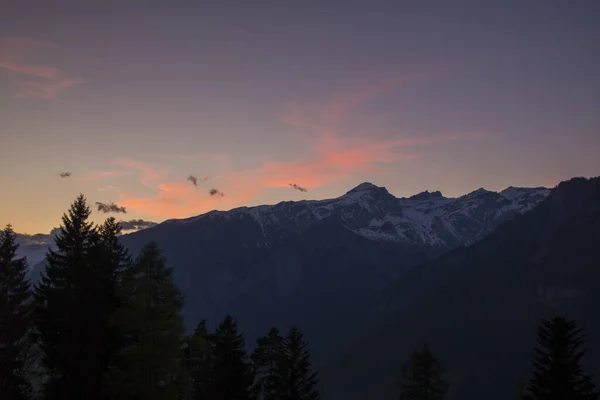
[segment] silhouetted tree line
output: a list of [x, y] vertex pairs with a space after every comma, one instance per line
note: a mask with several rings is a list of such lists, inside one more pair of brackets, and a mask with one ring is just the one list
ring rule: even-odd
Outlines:
[[26, 277], [27, 261], [16, 256], [18, 246], [13, 229], [9, 224], [0, 235], [0, 399], [16, 400], [27, 399], [186, 399], [231, 400], [258, 399], [318, 400], [316, 373], [311, 372], [307, 343], [297, 326], [282, 336], [275, 328], [258, 340], [256, 350], [248, 357], [243, 337], [231, 316], [227, 316], [213, 332], [208, 332], [203, 320], [191, 335], [186, 336], [181, 312], [185, 298], [173, 282], [171, 270], [156, 243], [148, 243], [134, 260], [118, 240], [122, 228], [112, 217], [98, 227], [88, 221], [91, 213], [84, 196], [80, 195], [63, 216], [61, 229], [56, 236], [56, 251], [48, 250], [46, 270], [37, 286], [32, 288]]
[[[302, 332], [294, 325], [283, 335], [274, 327], [257, 340], [254, 352], [248, 356], [244, 339], [232, 317], [226, 316], [212, 333], [207, 330], [205, 321], [201, 321], [192, 334], [186, 337], [181, 312], [185, 299], [172, 280], [172, 272], [156, 243], [148, 243], [134, 260], [118, 240], [121, 228], [114, 218], [108, 218], [100, 227], [88, 222], [91, 212], [81, 194], [63, 217], [60, 231], [56, 236], [56, 251], [48, 250], [46, 270], [37, 286], [32, 288], [26, 277], [27, 261], [16, 256], [18, 246], [15, 233], [9, 224], [0, 235], [0, 399], [62, 399], [251, 400], [318, 400], [317, 374], [311, 371], [310, 354]], [[538, 341], [532, 362], [532, 375], [527, 385], [519, 383], [517, 399], [537, 400], [597, 400], [599, 396], [591, 379], [580, 366], [585, 338], [574, 322], [560, 316], [542, 322], [537, 331]], [[442, 400], [450, 386], [444, 379], [440, 363], [426, 344], [413, 353], [402, 369], [399, 384], [400, 400]]]

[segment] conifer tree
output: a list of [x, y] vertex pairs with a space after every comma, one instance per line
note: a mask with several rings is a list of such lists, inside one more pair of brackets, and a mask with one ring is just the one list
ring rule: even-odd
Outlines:
[[93, 267], [92, 257], [99, 240], [97, 231], [88, 219], [91, 213], [84, 196], [80, 195], [71, 206], [67, 214], [63, 214], [61, 230], [55, 237], [57, 251], [49, 250], [47, 254], [47, 263], [45, 272], [41, 277], [41, 282], [35, 290], [35, 317], [37, 337], [43, 354], [42, 363], [49, 375], [45, 390], [46, 398], [51, 399], [78, 398], [94, 399], [101, 398], [101, 375], [106, 366], [103, 325], [106, 324], [106, 317], [97, 306], [105, 303], [98, 295], [96, 279], [98, 275]]
[[253, 398], [252, 393], [252, 389], [254, 378], [251, 367], [247, 359], [247, 355], [243, 335], [238, 332], [236, 323], [231, 316], [226, 316], [210, 337], [211, 349], [211, 373], [209, 387], [208, 399], [217, 400], [244, 400]]
[[264, 396], [265, 400], [319, 400], [319, 395], [316, 389], [317, 379], [317, 373], [311, 372], [310, 354], [307, 348], [308, 344], [303, 338], [303, 334], [296, 326], [292, 326], [283, 340], [279, 350], [276, 365]]
[[99, 240], [99, 252], [98, 256], [102, 262], [101, 267], [105, 274], [107, 279], [112, 283], [118, 283], [125, 272], [131, 267], [132, 261], [131, 256], [119, 240], [119, 236], [122, 231], [122, 226], [118, 223], [114, 217], [110, 217], [98, 228]]
[[208, 387], [210, 376], [210, 370], [211, 360], [209, 336], [206, 326], [206, 321], [202, 320], [192, 334], [186, 337], [184, 341], [183, 352], [185, 360], [185, 367], [191, 379], [191, 389], [192, 393], [191, 400], [199, 400], [206, 399], [208, 395]]
[[588, 375], [584, 374], [579, 362], [587, 350], [581, 348], [585, 341], [585, 337], [581, 329], [578, 329], [574, 321], [569, 321], [563, 317], [555, 317], [551, 319], [542, 321], [537, 330], [537, 338], [538, 346], [534, 349], [535, 353], [533, 359], [532, 376], [528, 386], [528, 390], [534, 400], [557, 400], [561, 399], [578, 400], [594, 400], [599, 398], [599, 394], [595, 391], [595, 387]]
[[269, 397], [269, 392], [271, 388], [273, 380], [276, 363], [281, 352], [281, 347], [283, 342], [283, 338], [278, 329], [273, 327], [269, 331], [265, 336], [257, 339], [256, 347], [251, 357], [252, 366], [255, 376], [255, 384], [253, 389], [256, 397], [260, 399]]
[[105, 386], [111, 399], [146, 399], [165, 400], [187, 398], [190, 392], [188, 376], [183, 366], [183, 354], [181, 350], [181, 343], [184, 336], [183, 320], [180, 313], [184, 303], [183, 296], [172, 280], [172, 269], [166, 266], [166, 262], [156, 243], [151, 242], [142, 249], [133, 266], [124, 274], [120, 292], [123, 304], [110, 319], [120, 335], [123, 347], [113, 354], [105, 380]]
[[402, 372], [402, 376], [399, 382], [401, 389], [400, 400], [439, 400], [443, 399], [448, 389], [448, 385], [442, 378], [442, 370], [440, 362], [434, 356], [426, 343], [421, 349], [413, 353], [411, 357], [403, 367]]
[[27, 265], [25, 257], [18, 259], [16, 255], [18, 247], [16, 235], [8, 224], [0, 234], [0, 399], [11, 399], [15, 400], [28, 399], [31, 394], [31, 385], [27, 378], [28, 372], [32, 361], [28, 337], [32, 324], [32, 311], [30, 284], [25, 276]]

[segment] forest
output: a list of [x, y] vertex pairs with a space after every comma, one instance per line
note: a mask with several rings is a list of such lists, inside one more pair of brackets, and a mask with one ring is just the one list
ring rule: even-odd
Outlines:
[[[204, 320], [198, 321], [193, 332], [186, 332], [181, 311], [186, 299], [172, 280], [172, 268], [155, 242], [148, 242], [134, 258], [119, 241], [122, 228], [113, 217], [98, 226], [90, 221], [91, 211], [84, 196], [80, 194], [63, 216], [61, 227], [55, 238], [57, 250], [48, 250], [46, 268], [39, 283], [34, 285], [26, 279], [27, 259], [17, 257], [18, 244], [12, 227], [8, 224], [0, 235], [0, 399], [18, 400], [29, 399], [145, 399], [168, 400], [200, 399], [213, 400], [320, 400], [318, 371], [312, 367], [309, 341], [298, 326], [293, 325], [282, 331], [274, 326], [249, 347], [233, 316], [226, 314], [213, 331], [209, 331]], [[532, 350], [531, 375], [518, 382], [506, 382], [515, 386], [516, 399], [545, 400], [590, 400], [600, 398], [591, 375], [583, 371], [580, 360], [585, 356], [585, 334], [576, 322], [559, 315], [542, 321], [537, 328], [537, 346]], [[397, 375], [397, 397], [404, 400], [442, 400], [453, 383], [444, 377], [444, 369], [427, 342], [413, 352]]]

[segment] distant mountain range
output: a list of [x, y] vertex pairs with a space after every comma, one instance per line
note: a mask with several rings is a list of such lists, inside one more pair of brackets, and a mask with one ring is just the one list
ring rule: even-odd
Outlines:
[[[449, 375], [456, 384], [450, 398], [481, 398], [489, 381], [497, 383], [503, 379], [527, 378], [528, 359], [536, 320], [553, 310], [544, 296], [570, 296], [586, 304], [591, 286], [564, 287], [567, 260], [589, 265], [593, 246], [577, 247], [586, 237], [597, 238], [598, 216], [593, 206], [600, 180], [573, 179], [553, 189], [510, 187], [498, 193], [481, 189], [456, 198], [447, 198], [438, 192], [425, 192], [406, 198], [396, 198], [384, 188], [364, 182], [336, 199], [313, 201], [286, 201], [279, 204], [214, 211], [191, 218], [167, 221], [120, 238], [133, 255], [149, 240], [157, 241], [174, 270], [174, 279], [186, 295], [185, 318], [190, 330], [200, 319], [207, 319], [210, 328], [227, 313], [235, 316], [250, 345], [271, 326], [285, 327], [294, 322], [300, 325], [311, 342], [315, 364], [322, 369], [322, 387], [333, 398], [389, 397], [394, 391], [394, 376], [414, 346], [429, 339], [449, 366]], [[553, 265], [557, 275], [552, 282], [540, 278], [540, 263]], [[43, 269], [43, 262], [35, 266], [30, 276], [35, 279]], [[494, 399], [513, 392], [510, 386], [503, 392], [487, 394]], [[506, 347], [495, 342], [503, 335], [509, 338]], [[594, 278], [587, 277], [584, 285], [596, 285]], [[497, 367], [489, 358], [498, 358]], [[354, 383], [345, 388], [348, 378]]]

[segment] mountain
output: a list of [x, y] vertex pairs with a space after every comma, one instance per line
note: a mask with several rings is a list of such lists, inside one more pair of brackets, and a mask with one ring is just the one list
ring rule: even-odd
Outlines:
[[[332, 349], [355, 340], [378, 319], [390, 312], [382, 303], [382, 295], [392, 282], [410, 282], [415, 266], [423, 264], [453, 248], [473, 244], [490, 234], [502, 223], [531, 210], [546, 198], [550, 191], [544, 188], [509, 188], [499, 193], [481, 189], [457, 198], [446, 198], [439, 192], [423, 192], [409, 198], [396, 198], [384, 188], [364, 182], [338, 198], [316, 201], [288, 201], [273, 205], [242, 207], [228, 211], [214, 211], [191, 218], [166, 221], [156, 226], [120, 237], [123, 243], [134, 255], [149, 241], [156, 241], [174, 270], [174, 279], [186, 296], [185, 316], [187, 327], [192, 329], [200, 319], [207, 319], [209, 327], [214, 325], [226, 314], [234, 314], [250, 345], [273, 325], [285, 330], [292, 323], [300, 324], [310, 341], [315, 365], [326, 365], [333, 354]], [[403, 294], [404, 307], [411, 307], [412, 299], [420, 296], [419, 285], [407, 287]], [[41, 262], [30, 275], [34, 281], [44, 267]]]
[[[372, 398], [390, 398], [398, 393], [394, 384], [402, 364], [416, 347], [426, 341], [441, 359], [451, 381], [450, 399], [509, 398], [515, 394], [517, 380], [528, 380], [536, 326], [542, 318], [560, 314], [575, 319], [587, 334], [588, 355], [584, 359], [587, 368], [598, 376], [600, 369], [600, 320], [596, 317], [600, 299], [600, 178], [587, 179], [578, 178], [559, 184], [543, 202], [530, 212], [503, 223], [492, 233], [477, 243], [449, 251], [435, 260], [418, 265], [387, 288], [385, 312], [368, 332], [337, 352], [340, 356], [323, 372], [323, 383], [334, 397], [353, 399]], [[406, 306], [409, 287], [411, 305]]]
[[[402, 276], [406, 269], [457, 246], [473, 243], [492, 231], [502, 222], [531, 209], [546, 197], [549, 191], [544, 188], [510, 188], [498, 193], [481, 189], [457, 198], [446, 198], [439, 192], [424, 192], [408, 198], [396, 198], [384, 188], [364, 182], [338, 198], [318, 201], [289, 201], [270, 206], [242, 207], [225, 212], [215, 211], [183, 220], [170, 220], [153, 227], [122, 236], [122, 241], [134, 255], [150, 240], [156, 241], [174, 268], [174, 279], [186, 295], [187, 303], [184, 312], [188, 327], [193, 327], [200, 319], [207, 318], [210, 325], [227, 313], [235, 314], [251, 341], [273, 324], [285, 326], [293, 322], [300, 324], [308, 334], [326, 329], [335, 329], [337, 322], [324, 316], [335, 315], [339, 318], [375, 318], [380, 293], [389, 282]], [[43, 261], [31, 272], [30, 276], [34, 281], [43, 269]]]
[[[396, 198], [383, 187], [364, 182], [338, 198], [318, 201], [289, 201], [270, 206], [242, 207], [225, 212], [215, 211], [187, 219], [166, 221], [160, 225], [122, 237], [123, 243], [135, 254], [147, 241], [154, 240], [163, 249], [168, 261], [174, 268], [174, 279], [186, 295], [187, 303], [184, 312], [189, 328], [205, 317], [210, 325], [227, 313], [235, 315], [250, 341], [273, 324], [283, 326], [295, 322], [301, 325], [308, 335], [327, 329], [335, 329], [339, 321], [358, 317], [374, 318], [378, 307], [378, 296], [387, 283], [402, 276], [406, 269], [457, 246], [473, 243], [492, 231], [502, 222], [531, 209], [546, 197], [549, 191], [543, 188], [511, 188], [499, 193], [481, 189], [457, 198], [446, 198], [438, 192], [424, 192], [408, 198]], [[313, 342], [321, 340], [325, 346], [326, 338], [322, 335]]]
[[22, 234], [17, 234], [17, 242], [19, 245], [17, 252], [17, 257], [26, 257], [30, 268], [36, 264], [44, 260], [49, 247], [53, 246], [53, 237], [56, 230], [55, 228], [50, 234], [43, 234], [41, 233], [32, 235]]
[[208, 224], [243, 220], [261, 231], [256, 246], [275, 244], [293, 234], [300, 234], [317, 225], [324, 219], [332, 217], [340, 219], [344, 227], [356, 234], [374, 240], [408, 243], [412, 245], [423, 245], [442, 249], [475, 242], [493, 230], [499, 222], [510, 218], [517, 213], [522, 213], [531, 209], [548, 195], [549, 190], [544, 188], [510, 188], [498, 193], [480, 189], [458, 198], [446, 198], [439, 192], [423, 192], [408, 198], [396, 198], [384, 188], [365, 182], [338, 198], [318, 201], [288, 201], [271, 206], [243, 207], [224, 212], [216, 211], [183, 220], [168, 220], [164, 224]]

